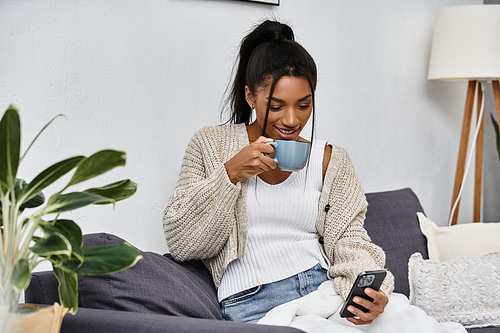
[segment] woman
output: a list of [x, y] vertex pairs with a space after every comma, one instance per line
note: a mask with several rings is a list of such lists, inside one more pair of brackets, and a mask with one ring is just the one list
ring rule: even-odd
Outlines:
[[[371, 242], [363, 226], [367, 205], [362, 189], [346, 150], [314, 139], [307, 168], [295, 173], [280, 170], [272, 158], [273, 148], [266, 143], [278, 139], [308, 141], [299, 135], [312, 116], [312, 131], [314, 135], [314, 102], [317, 74], [315, 62], [306, 50], [295, 41], [292, 29], [288, 25], [266, 20], [244, 38], [240, 48], [238, 69], [231, 90], [231, 124], [200, 129], [192, 138], [186, 150], [179, 179], [164, 214], [164, 230], [170, 252], [177, 260], [202, 259], [212, 274], [225, 320], [256, 322], [274, 307], [310, 293], [328, 279], [333, 279], [336, 291], [345, 299], [358, 273], [362, 271], [382, 269], [385, 263], [385, 256], [382, 250]], [[348, 308], [356, 317], [346, 319], [355, 324], [369, 324], [383, 312], [393, 287], [393, 276], [389, 272], [379, 292], [366, 289], [373, 302], [358, 298], [354, 301], [369, 310], [366, 314], [354, 307]], [[255, 120], [251, 121], [254, 109]]]

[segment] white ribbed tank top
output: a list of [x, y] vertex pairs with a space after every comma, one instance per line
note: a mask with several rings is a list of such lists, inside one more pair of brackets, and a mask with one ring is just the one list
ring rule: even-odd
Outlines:
[[327, 267], [317, 242], [315, 225], [318, 211], [318, 205], [323, 183], [322, 166], [325, 145], [327, 141], [317, 140], [313, 143], [308, 166], [298, 172], [293, 172], [284, 182], [274, 185], [267, 184], [258, 177], [248, 178], [247, 196], [246, 200], [249, 225], [247, 247], [243, 258], [232, 261], [228, 266], [223, 276], [218, 292], [219, 301], [237, 293], [251, 288], [260, 285], [282, 280], [304, 271], [320, 263], [323, 267]]

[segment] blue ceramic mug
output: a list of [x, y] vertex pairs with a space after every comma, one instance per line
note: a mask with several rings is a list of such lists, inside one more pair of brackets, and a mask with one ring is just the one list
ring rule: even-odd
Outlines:
[[309, 142], [296, 141], [290, 140], [274, 140], [274, 142], [268, 142], [269, 145], [273, 146], [274, 150], [274, 161], [276, 162], [279, 169], [285, 171], [299, 171], [304, 168], [307, 163], [311, 146]]

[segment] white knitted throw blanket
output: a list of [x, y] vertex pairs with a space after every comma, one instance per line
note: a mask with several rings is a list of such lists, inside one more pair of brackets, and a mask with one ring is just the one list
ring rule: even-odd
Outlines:
[[389, 302], [384, 312], [369, 325], [355, 325], [340, 317], [339, 313], [344, 301], [340, 295], [335, 291], [333, 281], [329, 280], [320, 285], [317, 291], [311, 293], [299, 299], [281, 305], [271, 310], [260, 320], [258, 324], [288, 326], [297, 328], [309, 333], [358, 333], [362, 332], [377, 333], [467, 333], [466, 329], [460, 324], [451, 322], [441, 323], [418, 308], [409, 304], [408, 299], [403, 294], [393, 293], [389, 296]]

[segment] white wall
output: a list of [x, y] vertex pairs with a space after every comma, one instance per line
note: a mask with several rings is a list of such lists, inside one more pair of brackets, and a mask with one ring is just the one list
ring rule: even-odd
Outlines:
[[[136, 195], [113, 208], [106, 206], [86, 208], [69, 214], [87, 233], [104, 231], [117, 234], [143, 250], [167, 252], [162, 229], [162, 211], [175, 184], [186, 144], [194, 131], [203, 125], [219, 124], [219, 108], [241, 37], [261, 18], [274, 16], [291, 24], [299, 41], [311, 52], [319, 68], [317, 137], [345, 147], [350, 153], [365, 190], [369, 192], [411, 187], [417, 194], [429, 217], [444, 226], [449, 211], [467, 83], [430, 82], [426, 78], [432, 31], [436, 10], [444, 5], [481, 4], [482, 0], [433, 0], [423, 1], [379, 0], [375, 1], [307, 0], [282, 0], [279, 7], [240, 1], [182, 0], [33, 1], [1, 0], [0, 7], [0, 110], [13, 103], [20, 108], [24, 149], [41, 127], [56, 114], [64, 113], [67, 119], [60, 118], [43, 134], [21, 167], [20, 176], [29, 180], [49, 164], [73, 155], [90, 154], [100, 149], [109, 148], [126, 150], [128, 158], [127, 165], [91, 182], [87, 186], [100, 185], [123, 178], [131, 178], [140, 185]], [[471, 191], [467, 191], [462, 203], [460, 221], [472, 219]], [[46, 191], [58, 189], [62, 183]]]

